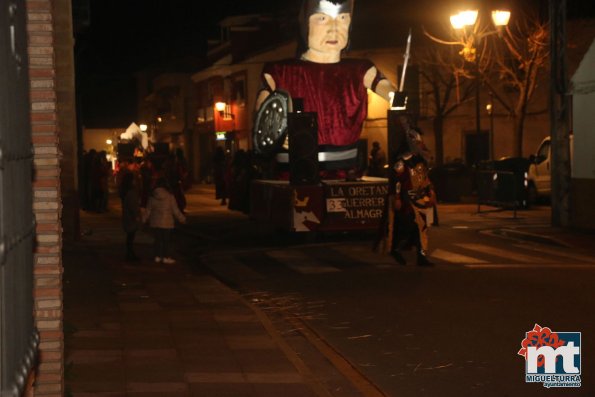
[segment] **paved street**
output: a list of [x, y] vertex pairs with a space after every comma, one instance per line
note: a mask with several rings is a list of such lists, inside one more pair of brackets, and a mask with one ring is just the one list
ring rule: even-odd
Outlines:
[[[411, 266], [396, 266], [391, 258], [371, 252], [371, 236], [335, 236], [319, 242], [307, 242], [289, 247], [278, 247], [275, 237], [254, 239], [251, 248], [237, 247], [232, 243], [221, 252], [214, 248], [201, 254], [201, 261], [227, 282], [267, 306], [273, 305], [289, 315], [297, 317], [353, 364], [389, 396], [539, 395], [546, 392], [541, 385], [524, 383], [524, 360], [516, 354], [525, 333], [536, 323], [553, 329], [582, 331], [586, 334], [595, 329], [595, 323], [588, 313], [595, 294], [595, 254], [586, 243], [591, 236], [575, 237], [549, 228], [549, 207], [540, 207], [516, 213], [485, 207], [477, 214], [477, 205], [442, 205], [440, 209], [440, 226], [431, 230], [431, 256], [437, 266], [430, 269], [417, 269], [411, 252]], [[583, 375], [583, 390], [570, 390], [568, 394], [589, 395], [594, 388], [588, 384], [588, 375]], [[585, 355], [594, 350], [585, 347]]]
[[[595, 250], [589, 243], [593, 236], [554, 229], [549, 226], [549, 208], [541, 207], [518, 212], [515, 219], [512, 212], [483, 208], [479, 214], [475, 205], [440, 205], [440, 226], [432, 228], [430, 236], [431, 258], [437, 265], [431, 269], [414, 267], [413, 253], [406, 253], [408, 266], [397, 265], [390, 257], [371, 252], [371, 234], [334, 234], [314, 238], [278, 232], [217, 204], [211, 186], [199, 185], [188, 194], [190, 222], [176, 234], [179, 244], [178, 256], [182, 257], [191, 274], [206, 278], [213, 276], [263, 316], [255, 316], [260, 321], [269, 320], [285, 348], [280, 350], [286, 358], [296, 353], [306, 368], [294, 372], [320, 375], [319, 389], [307, 387], [314, 395], [417, 396], [489, 396], [594, 395], [595, 387], [588, 357], [593, 357], [595, 350], [589, 340], [595, 329], [591, 306], [595, 296]], [[585, 341], [583, 348], [582, 388], [547, 390], [541, 384], [525, 384], [525, 360], [517, 354], [524, 336], [536, 323], [559, 332], [581, 332]], [[122, 235], [94, 228], [85, 239], [122, 244]], [[144, 256], [150, 259], [150, 236], [144, 235], [139, 240]], [[130, 284], [136, 276], [146, 280], [146, 271], [137, 269], [127, 275]], [[170, 271], [155, 273], [155, 277], [167, 278]], [[140, 268], [155, 272], [150, 265], [143, 264]]]

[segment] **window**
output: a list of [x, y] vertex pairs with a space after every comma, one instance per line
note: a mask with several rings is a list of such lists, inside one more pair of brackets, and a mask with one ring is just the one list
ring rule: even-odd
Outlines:
[[245, 104], [245, 82], [244, 80], [240, 80], [238, 81], [234, 81], [232, 88], [232, 97], [234, 102], [239, 106], [244, 106]]
[[549, 154], [551, 143], [550, 141], [545, 141], [541, 146], [538, 151], [536, 159], [537, 163], [541, 163], [549, 157]]
[[240, 106], [242, 107], [246, 105], [246, 76], [245, 72], [241, 72], [235, 74], [231, 76], [231, 100], [236, 106]]
[[204, 108], [198, 108], [197, 110], [196, 119], [196, 123], [198, 124], [207, 122], [206, 121], [206, 109]]

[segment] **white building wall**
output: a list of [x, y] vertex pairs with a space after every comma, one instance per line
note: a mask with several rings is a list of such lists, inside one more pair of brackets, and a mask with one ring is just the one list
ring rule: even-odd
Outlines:
[[595, 64], [595, 39], [582, 60], [572, 80], [574, 88], [573, 103], [573, 122], [574, 144], [574, 158], [572, 166], [572, 178], [595, 179]]
[[572, 79], [573, 87], [573, 133], [574, 137], [570, 203], [570, 215], [571, 223], [575, 228], [595, 230], [595, 208], [592, 203], [592, 199], [595, 193], [595, 69], [595, 39], [589, 48]]
[[[595, 179], [595, 91], [585, 95], [575, 95], [573, 100], [574, 150], [574, 157], [572, 165], [572, 178]], [[594, 70], [594, 80], [595, 78], [595, 68]]]

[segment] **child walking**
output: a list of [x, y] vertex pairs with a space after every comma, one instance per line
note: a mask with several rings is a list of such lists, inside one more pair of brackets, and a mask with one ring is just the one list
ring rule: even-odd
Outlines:
[[179, 209], [173, 195], [169, 190], [166, 178], [160, 178], [156, 183], [154, 190], [148, 200], [146, 209], [143, 218], [144, 222], [149, 221], [149, 226], [153, 229], [155, 238], [155, 263], [175, 264], [175, 260], [168, 255], [169, 244], [172, 230], [175, 227], [175, 218], [181, 223], [185, 223], [186, 219]]

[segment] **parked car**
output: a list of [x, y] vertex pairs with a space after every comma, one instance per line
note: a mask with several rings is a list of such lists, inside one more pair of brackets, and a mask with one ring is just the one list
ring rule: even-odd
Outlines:
[[473, 181], [474, 177], [472, 168], [460, 162], [452, 162], [431, 168], [429, 172], [429, 177], [433, 185], [439, 202], [460, 202], [463, 197], [472, 195], [473, 189]]
[[480, 203], [506, 208], [525, 208], [528, 206], [527, 193], [527, 177], [530, 160], [523, 157], [504, 157], [497, 160], [480, 162], [477, 166], [476, 173], [476, 178], [478, 201]]
[[[538, 147], [536, 154], [530, 156], [530, 165], [528, 171], [528, 197], [529, 203], [534, 203], [541, 199], [549, 199], [551, 192], [551, 136], [546, 136]], [[573, 135], [569, 135], [570, 141], [570, 161], [572, 165], [573, 153]]]

